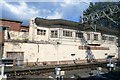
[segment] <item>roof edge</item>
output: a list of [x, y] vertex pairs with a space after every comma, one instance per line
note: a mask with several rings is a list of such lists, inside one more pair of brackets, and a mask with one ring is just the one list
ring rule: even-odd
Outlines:
[[14, 20], [8, 19], [0, 18], [0, 20], [4, 21], [8, 21], [15, 22], [22, 23], [22, 21]]

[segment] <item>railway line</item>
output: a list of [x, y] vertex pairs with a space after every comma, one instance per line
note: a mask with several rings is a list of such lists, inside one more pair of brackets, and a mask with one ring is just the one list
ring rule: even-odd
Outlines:
[[[47, 73], [54, 72], [56, 67], [58, 67], [62, 69], [60, 70], [67, 71], [80, 69], [93, 68], [95, 68], [100, 67], [105, 68], [107, 63], [108, 62], [96, 62], [98, 63], [93, 63], [79, 64], [64, 65], [49, 66], [45, 66], [33, 68], [33, 67], [26, 68], [14, 69], [14, 68], [6, 70], [5, 73], [6, 75], [7, 73], [8, 78], [10, 78], [18, 76], [33, 75], [38, 75]], [[118, 64], [120, 64], [119, 62], [115, 62]]]

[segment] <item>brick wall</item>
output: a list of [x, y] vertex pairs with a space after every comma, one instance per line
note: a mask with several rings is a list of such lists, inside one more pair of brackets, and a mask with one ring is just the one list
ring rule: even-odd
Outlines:
[[0, 20], [0, 26], [9, 27], [9, 30], [16, 31], [20, 31], [21, 23], [16, 21], [9, 21], [5, 20], [7, 21], [3, 20]]

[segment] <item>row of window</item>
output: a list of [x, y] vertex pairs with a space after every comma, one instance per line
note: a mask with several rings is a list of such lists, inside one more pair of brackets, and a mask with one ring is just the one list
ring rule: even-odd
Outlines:
[[[63, 36], [68, 37], [72, 37], [73, 35], [72, 36], [72, 31], [69, 31], [63, 30]], [[58, 36], [58, 30], [51, 30], [51, 37], [53, 38], [57, 38]], [[46, 35], [46, 30], [37, 29], [37, 35]], [[102, 36], [102, 40], [106, 40], [109, 39], [109, 41], [114, 41], [115, 38], [114, 37]], [[76, 32], [76, 38], [83, 38], [83, 33], [81, 32]], [[98, 34], [94, 34], [94, 40], [98, 41]], [[87, 34], [87, 40], [91, 40], [91, 35], [89, 34]]]
[[113, 41], [115, 40], [115, 37], [103, 36], [102, 35], [102, 40], [106, 40]]
[[[69, 31], [63, 30], [63, 36], [68, 37], [72, 37], [73, 35], [72, 36], [72, 31]], [[53, 38], [57, 38], [58, 36], [58, 31], [56, 30], [51, 30], [51, 37]], [[46, 35], [46, 30], [37, 29], [37, 35]], [[76, 37], [83, 38], [83, 33], [77, 32], [76, 33]]]
[[[115, 37], [103, 36], [102, 35], [102, 40], [106, 40], [113, 41], [115, 40]], [[98, 41], [98, 34], [94, 34], [94, 40]], [[90, 40], [90, 34], [87, 34], [87, 40]]]

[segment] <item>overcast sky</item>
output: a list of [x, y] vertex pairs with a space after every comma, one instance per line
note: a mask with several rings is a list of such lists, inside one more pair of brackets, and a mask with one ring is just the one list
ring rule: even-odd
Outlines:
[[77, 22], [79, 21], [79, 17], [82, 16], [84, 10], [88, 8], [90, 2], [96, 2], [103, 1], [101, 2], [112, 1], [110, 2], [115, 1], [120, 1], [118, 0], [0, 0], [2, 3], [0, 5], [0, 18], [10, 19], [15, 20], [19, 20], [24, 22], [22, 23], [26, 26], [29, 20], [34, 18], [37, 17], [49, 19], [64, 19], [73, 21], [77, 21]]

